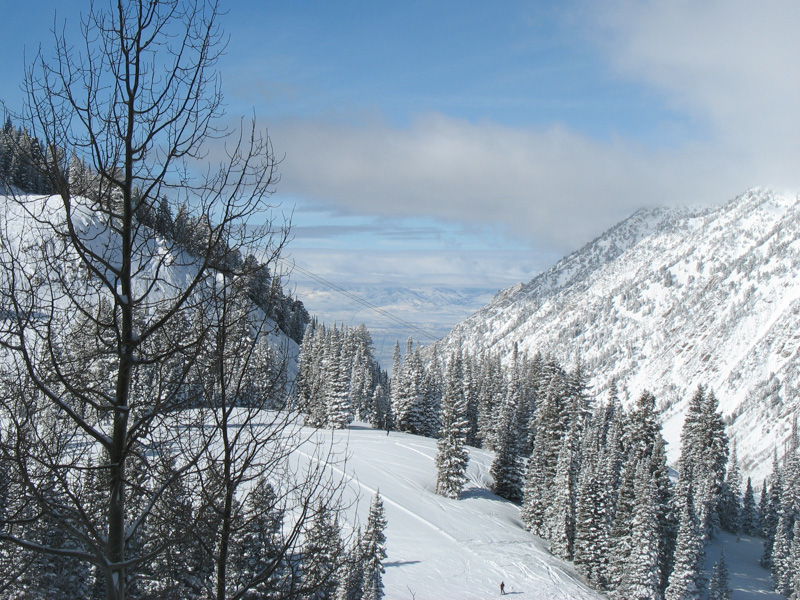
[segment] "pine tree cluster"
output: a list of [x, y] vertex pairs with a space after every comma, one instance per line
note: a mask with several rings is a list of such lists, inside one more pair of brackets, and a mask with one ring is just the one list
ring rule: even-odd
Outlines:
[[371, 336], [364, 325], [354, 328], [343, 326], [329, 328], [313, 320], [306, 330], [300, 351], [295, 393], [297, 407], [304, 414], [307, 425], [320, 428], [342, 429], [355, 419], [367, 422], [378, 428], [386, 427], [390, 416], [387, 394], [388, 378], [373, 356], [373, 346]]
[[23, 128], [19, 128], [13, 125], [9, 116], [0, 130], [0, 192], [5, 188], [13, 187], [21, 192], [35, 194], [50, 194], [55, 192], [50, 182], [43, 174], [46, 170], [44, 166], [48, 159], [48, 153], [41, 141]]
[[762, 564], [771, 570], [776, 590], [793, 600], [800, 600], [800, 433], [795, 419], [791, 434], [786, 444], [786, 448], [782, 461], [775, 455], [768, 485], [766, 480], [762, 486], [760, 532], [765, 539]]
[[645, 391], [627, 412], [619, 401], [617, 385], [611, 384], [608, 398], [594, 403], [581, 366], [569, 371], [551, 359], [537, 355], [530, 359], [515, 351], [507, 364], [492, 356], [475, 357], [458, 351], [443, 359], [433, 346], [424, 359], [420, 348], [409, 338], [404, 356], [396, 342], [391, 379], [376, 386], [376, 401], [365, 401], [354, 370], [364, 352], [352, 350], [352, 330], [314, 326], [303, 344], [298, 390], [311, 425], [339, 428], [355, 417], [374, 425], [437, 438], [437, 493], [457, 500], [467, 481], [468, 445], [496, 451], [491, 470], [496, 494], [519, 503], [524, 526], [549, 542], [553, 554], [574, 561], [579, 571], [598, 588], [620, 598], [693, 598], [708, 593], [724, 599], [727, 588], [727, 566], [719, 564], [713, 581], [703, 580], [704, 547], [717, 530], [766, 536], [764, 564], [772, 569], [778, 590], [790, 596], [797, 588], [800, 541], [797, 535], [800, 491], [796, 428], [782, 467], [776, 463], [769, 487], [765, 483], [758, 506], [750, 477], [743, 486], [735, 445], [729, 444], [715, 394], [701, 385], [690, 398], [682, 433], [677, 483], [670, 480], [654, 396]]

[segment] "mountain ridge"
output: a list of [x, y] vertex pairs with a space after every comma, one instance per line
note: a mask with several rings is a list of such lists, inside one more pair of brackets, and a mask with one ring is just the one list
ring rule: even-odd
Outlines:
[[718, 396], [745, 471], [762, 478], [770, 468], [772, 451], [778, 450], [791, 428], [791, 416], [798, 408], [800, 380], [800, 286], [793, 278], [800, 268], [800, 199], [759, 187], [721, 205], [698, 208], [661, 208], [640, 210], [527, 283], [502, 291], [485, 307], [453, 328], [439, 345], [446, 347], [460, 342], [471, 353], [493, 352], [510, 358], [515, 342], [521, 351], [551, 355], [565, 363], [580, 361], [587, 368], [594, 393], [600, 397], [613, 379], [634, 398], [647, 389], [658, 397], [671, 459], [676, 459], [685, 404], [696, 385], [707, 384]]

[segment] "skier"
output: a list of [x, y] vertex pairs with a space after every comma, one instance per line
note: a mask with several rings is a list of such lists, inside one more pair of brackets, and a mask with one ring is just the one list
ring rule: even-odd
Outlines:
[[504, 582], [501, 581], [500, 587], [501, 595], [503, 595], [505, 594], [504, 587]]

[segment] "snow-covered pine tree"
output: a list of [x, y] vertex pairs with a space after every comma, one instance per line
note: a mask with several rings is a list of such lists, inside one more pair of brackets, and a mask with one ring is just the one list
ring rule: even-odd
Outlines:
[[731, 600], [731, 591], [729, 585], [729, 574], [724, 549], [723, 547], [719, 561], [714, 565], [711, 578], [709, 584], [709, 589], [708, 600]]
[[685, 492], [689, 486], [693, 489], [693, 499], [704, 539], [708, 538], [719, 526], [719, 508], [728, 450], [724, 424], [718, 410], [718, 403], [713, 393], [700, 384], [689, 402], [681, 436], [681, 452], [679, 462], [678, 499], [686, 499], [689, 495]]
[[482, 448], [495, 450], [497, 446], [498, 420], [497, 416], [505, 394], [503, 393], [502, 370], [499, 358], [494, 356], [484, 356], [481, 360], [477, 400], [478, 408], [478, 440]]
[[466, 416], [466, 400], [462, 390], [461, 379], [463, 375], [461, 352], [451, 354], [446, 371], [442, 401], [441, 429], [437, 443], [436, 465], [437, 471], [436, 493], [449, 498], [458, 499], [467, 480], [466, 472], [469, 455], [466, 442], [469, 425]]
[[608, 530], [608, 521], [606, 514], [609, 508], [606, 503], [607, 498], [604, 492], [607, 485], [599, 479], [602, 471], [599, 464], [600, 445], [597, 414], [584, 436], [581, 451], [581, 467], [576, 504], [575, 535], [573, 560], [581, 573], [601, 590], [605, 584], [604, 577]]
[[346, 335], [344, 329], [340, 332], [335, 326], [330, 332], [330, 337], [326, 346], [326, 351], [322, 367], [325, 379], [324, 383], [326, 411], [325, 426], [332, 429], [344, 429], [353, 419], [353, 409], [350, 399], [350, 389], [349, 389], [351, 369], [348, 358], [348, 347], [345, 343]]
[[667, 470], [664, 442], [655, 412], [655, 396], [644, 390], [626, 420], [622, 443], [623, 449], [617, 459], [621, 465], [618, 476], [619, 484], [616, 488], [614, 512], [610, 517], [613, 521], [610, 538], [610, 558], [608, 572], [609, 587], [614, 588], [620, 585], [627, 569], [630, 554], [638, 540], [632, 537], [632, 521], [636, 511], [636, 501], [637, 478], [642, 467], [652, 480], [658, 533], [655, 538], [658, 544], [660, 590], [665, 587], [674, 532], [669, 509], [672, 493]]
[[673, 569], [668, 580], [668, 585], [665, 592], [665, 600], [695, 600], [702, 595], [702, 566], [704, 559], [704, 541], [700, 523], [694, 509], [693, 490], [690, 485], [686, 492], [686, 498], [681, 501], [681, 507], [680, 522], [676, 544]]
[[369, 409], [369, 404], [372, 396], [371, 391], [371, 373], [370, 366], [364, 354], [365, 350], [361, 345], [357, 345], [352, 367], [350, 373], [349, 395], [353, 413], [358, 420], [366, 420]]
[[795, 568], [791, 563], [792, 544], [790, 526], [790, 517], [786, 508], [782, 506], [779, 510], [778, 522], [775, 530], [770, 561], [770, 567], [776, 591], [786, 596], [791, 595]]
[[621, 600], [659, 600], [663, 597], [660, 585], [658, 523], [656, 494], [652, 480], [643, 462], [635, 475], [635, 506], [630, 529], [630, 536], [626, 538], [629, 545], [625, 568], [622, 573], [619, 584], [611, 597]]
[[296, 381], [296, 400], [298, 409], [305, 414], [305, 424], [314, 427], [324, 427], [325, 417], [324, 390], [324, 377], [322, 366], [325, 350], [325, 341], [327, 334], [325, 326], [313, 321], [307, 328], [301, 346], [298, 362], [298, 371]]
[[669, 474], [666, 455], [666, 443], [659, 431], [656, 439], [650, 463], [650, 467], [656, 491], [659, 532], [660, 565], [661, 579], [661, 589], [665, 589], [668, 583], [667, 579], [671, 570], [673, 557], [677, 539], [679, 522], [674, 510], [673, 486]]
[[520, 510], [520, 516], [523, 523], [528, 530], [541, 537], [545, 537], [544, 516], [547, 505], [547, 490], [544, 484], [544, 468], [542, 462], [543, 455], [534, 451], [528, 459], [525, 472], [522, 504]]
[[234, 539], [231, 566], [231, 580], [233, 589], [244, 589], [249, 587], [257, 597], [267, 597], [285, 592], [287, 585], [285, 580], [288, 567], [281, 545], [286, 542], [282, 539], [281, 532], [284, 515], [273, 487], [264, 477], [258, 477], [244, 503], [240, 527]]
[[379, 490], [372, 501], [362, 543], [363, 569], [363, 600], [381, 600], [384, 595], [384, 589], [382, 577], [385, 571], [382, 562], [387, 557], [385, 531], [387, 523], [382, 499]]
[[800, 600], [800, 519], [796, 519], [794, 524], [793, 531], [790, 559], [788, 563], [793, 572], [790, 574], [791, 582], [792, 600]]
[[424, 373], [419, 353], [414, 351], [413, 340], [409, 337], [403, 366], [400, 373], [392, 376], [392, 411], [395, 429], [402, 431], [424, 436], [427, 426], [424, 410], [425, 406], [424, 387]]
[[[443, 389], [443, 369], [434, 345], [432, 358], [426, 368], [422, 366], [421, 391], [422, 402], [420, 409], [421, 422], [419, 434], [433, 438], [438, 437], [441, 426], [441, 408]], [[459, 365], [459, 374], [457, 382], [457, 390], [459, 395], [463, 396], [463, 367]], [[415, 363], [422, 365], [422, 360], [419, 347], [415, 352]], [[466, 405], [463, 412], [466, 414]]]
[[515, 502], [522, 500], [523, 486], [521, 464], [522, 458], [519, 454], [520, 443], [517, 422], [517, 403], [518, 395], [511, 393], [506, 398], [501, 409], [498, 427], [498, 435], [495, 458], [490, 468], [490, 473], [493, 478], [492, 490], [497, 494], [502, 497]]
[[363, 592], [364, 561], [362, 545], [363, 545], [363, 536], [359, 527], [355, 535], [354, 542], [347, 555], [344, 562], [336, 594], [336, 600], [362, 600]]
[[736, 448], [735, 444], [731, 444], [731, 449], [728, 461], [728, 465], [726, 477], [721, 490], [720, 507], [720, 523], [722, 528], [727, 531], [734, 534], [738, 534], [741, 529], [741, 514], [742, 510], [741, 501], [741, 475], [738, 463]]
[[570, 415], [567, 409], [568, 391], [565, 373], [551, 364], [545, 391], [533, 417], [534, 441], [534, 451], [540, 453], [545, 475], [544, 486], [549, 488], [555, 476], [559, 453], [570, 425]]
[[705, 485], [707, 493], [703, 506], [699, 508], [698, 515], [707, 535], [711, 534], [719, 528], [720, 524], [719, 506], [723, 483], [726, 475], [726, 467], [728, 460], [728, 450], [729, 440], [725, 430], [725, 424], [719, 409], [719, 404], [713, 390], [709, 390], [703, 409], [702, 426], [705, 432], [706, 452], [704, 458], [705, 470], [707, 474], [707, 481]]
[[751, 478], [748, 476], [742, 501], [741, 520], [741, 526], [742, 530], [746, 535], [755, 536], [760, 534], [760, 528], [758, 510], [754, 495]]
[[308, 529], [303, 549], [301, 593], [302, 597], [311, 600], [332, 600], [338, 586], [338, 579], [337, 575], [341, 564], [344, 550], [338, 521], [326, 507], [321, 504], [317, 504]]
[[764, 505], [764, 508], [761, 513], [761, 520], [764, 540], [764, 550], [761, 561], [762, 565], [767, 568], [771, 568], [772, 562], [772, 552], [775, 539], [781, 511], [783, 491], [782, 472], [776, 453], [773, 457], [773, 470], [770, 479], [770, 484], [768, 494], [765, 490], [761, 500]]
[[597, 408], [583, 441], [580, 480], [576, 510], [576, 523], [574, 549], [574, 562], [582, 573], [600, 589], [607, 589], [609, 584], [609, 567], [611, 555], [611, 531], [615, 506], [615, 496], [619, 484], [621, 464], [620, 429], [619, 415], [622, 409], [613, 400], [608, 404]]
[[555, 476], [549, 496], [550, 501], [545, 511], [545, 526], [548, 532], [548, 539], [550, 543], [550, 550], [554, 555], [568, 560], [572, 559], [575, 534], [575, 516], [577, 463], [579, 455], [578, 448], [580, 434], [577, 418], [573, 423], [559, 454]]
[[759, 535], [762, 537], [767, 538], [767, 524], [766, 520], [769, 512], [769, 492], [767, 484], [767, 479], [763, 479], [758, 505], [759, 525]]
[[170, 474], [174, 469], [175, 457], [166, 466], [170, 467], [159, 469], [155, 475], [149, 474], [150, 485], [166, 485], [166, 489], [160, 496], [150, 518], [143, 525], [139, 535], [146, 540], [145, 550], [154, 550], [161, 546], [166, 546], [166, 550], [154, 558], [145, 568], [141, 578], [140, 587], [145, 596], [149, 595], [157, 598], [184, 597], [188, 599], [196, 597], [202, 581], [209, 577], [213, 569], [205, 553], [196, 561], [199, 555], [192, 552], [192, 547], [197, 541], [194, 528], [192, 495], [185, 479], [179, 478], [172, 479]]
[[473, 356], [467, 355], [463, 357], [463, 392], [466, 404], [466, 417], [468, 425], [466, 444], [470, 446], [477, 447], [479, 444], [478, 432], [479, 410], [478, 395], [479, 385], [477, 378], [477, 364]]

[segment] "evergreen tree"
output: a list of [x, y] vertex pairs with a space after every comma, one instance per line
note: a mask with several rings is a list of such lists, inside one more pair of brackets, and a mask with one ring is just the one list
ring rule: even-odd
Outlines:
[[555, 478], [553, 482], [550, 497], [550, 501], [545, 511], [545, 526], [548, 532], [548, 539], [550, 543], [550, 550], [554, 555], [568, 560], [572, 559], [575, 534], [575, 512], [577, 441], [578, 437], [577, 426], [574, 425], [561, 449], [558, 460]]
[[[656, 495], [653, 483], [642, 465], [634, 479], [637, 483], [634, 515], [631, 525], [631, 533], [628, 539], [629, 546], [625, 569], [622, 574], [620, 582], [613, 596], [622, 600], [659, 600], [663, 597], [660, 589], [658, 522], [656, 506]], [[629, 540], [636, 540], [632, 544]]]
[[665, 600], [694, 600], [700, 597], [702, 586], [702, 566], [704, 558], [704, 545], [700, 522], [694, 511], [693, 492], [690, 486], [686, 493], [686, 497], [681, 504], [682, 508], [675, 552], [673, 570], [669, 577], [669, 582], [665, 592]]
[[790, 580], [790, 587], [792, 591], [792, 599], [800, 598], [800, 519], [796, 519], [794, 523], [791, 550], [788, 565], [792, 572], [786, 574]]
[[478, 412], [478, 441], [481, 447], [486, 449], [495, 450], [497, 446], [498, 434], [498, 421], [497, 416], [505, 394], [503, 393], [502, 372], [500, 361], [498, 357], [484, 356], [480, 364], [480, 372], [477, 396]]
[[762, 565], [767, 568], [772, 568], [772, 552], [778, 526], [780, 519], [783, 492], [782, 473], [776, 455], [773, 458], [773, 469], [769, 491], [762, 499], [766, 507], [761, 514], [764, 540], [764, 550], [761, 561]]
[[268, 597], [272, 594], [280, 593], [284, 590], [287, 568], [287, 560], [280, 547], [284, 544], [281, 533], [284, 515], [274, 488], [265, 478], [261, 477], [255, 482], [244, 503], [240, 527], [235, 537], [231, 568], [231, 579], [233, 589], [249, 587], [253, 594]]
[[490, 468], [490, 473], [493, 478], [492, 490], [497, 494], [502, 497], [515, 502], [521, 500], [523, 488], [519, 451], [519, 435], [516, 423], [516, 406], [512, 398], [507, 398], [501, 410], [498, 429], [498, 440], [495, 457]]
[[581, 471], [576, 506], [575, 538], [574, 543], [574, 561], [580, 572], [599, 588], [604, 589], [607, 583], [606, 576], [609, 546], [610, 525], [608, 515], [611, 509], [610, 502], [610, 493], [613, 482], [606, 479], [607, 473], [599, 461], [599, 430], [596, 417], [585, 438], [581, 453], [582, 457]]
[[681, 435], [681, 452], [679, 463], [678, 498], [683, 499], [689, 498], [686, 491], [690, 486], [693, 490], [693, 499], [700, 522], [702, 534], [705, 540], [719, 525], [719, 509], [727, 459], [727, 438], [714, 394], [701, 385], [690, 400]]
[[370, 510], [362, 544], [363, 570], [363, 600], [381, 600], [384, 596], [382, 576], [385, 571], [382, 562], [387, 557], [385, 530], [387, 524], [383, 502], [378, 491], [373, 499]]
[[171, 477], [176, 459], [173, 457], [166, 468], [159, 469], [151, 485], [166, 485], [165, 491], [161, 494], [151, 517], [145, 525], [147, 530], [142, 532], [146, 538], [145, 550], [153, 550], [166, 543], [167, 550], [154, 558], [145, 570], [142, 587], [145, 593], [157, 598], [183, 597], [191, 598], [199, 587], [198, 582], [209, 577], [212, 570], [211, 564], [202, 576], [195, 569], [206, 561], [194, 564], [192, 560], [193, 554], [191, 547], [195, 541], [189, 533], [194, 527], [192, 497], [185, 480]]
[[[443, 370], [435, 346], [433, 346], [433, 355], [427, 367], [420, 367], [422, 375], [421, 380], [421, 404], [420, 408], [421, 422], [419, 428], [419, 433], [424, 436], [434, 438], [438, 437], [441, 426], [441, 418], [443, 387]], [[455, 382], [456, 394], [467, 402], [463, 394], [463, 365], [459, 357], [458, 375]], [[415, 352], [415, 363], [422, 365], [422, 358], [418, 347]], [[461, 413], [466, 417], [466, 402]]]
[[789, 517], [786, 510], [782, 506], [779, 512], [778, 522], [775, 529], [770, 562], [771, 571], [776, 590], [780, 593], [787, 596], [791, 594], [795, 570], [795, 566], [791, 564], [792, 544]]
[[758, 510], [755, 500], [752, 485], [751, 478], [748, 476], [742, 503], [741, 520], [742, 531], [747, 535], [755, 536], [760, 534], [760, 528]]
[[729, 578], [728, 569], [725, 558], [725, 552], [723, 547], [719, 561], [715, 563], [709, 585], [709, 591], [708, 600], [731, 600], [731, 591], [729, 587]]
[[312, 517], [303, 548], [302, 573], [302, 582], [301, 586], [304, 591], [303, 597], [313, 600], [333, 600], [338, 586], [337, 574], [342, 560], [343, 549], [338, 520], [334, 518], [329, 510], [321, 504], [318, 504]]
[[350, 399], [350, 389], [349, 389], [351, 369], [349, 365], [347, 347], [345, 343], [346, 335], [344, 329], [340, 332], [335, 326], [331, 331], [322, 365], [325, 381], [325, 426], [332, 429], [344, 429], [353, 419], [353, 409]]
[[523, 523], [528, 530], [541, 537], [546, 537], [547, 533], [544, 524], [544, 517], [547, 504], [547, 489], [544, 483], [544, 470], [542, 462], [542, 455], [534, 451], [528, 459], [525, 474], [522, 504], [520, 510], [520, 515]]
[[336, 595], [336, 600], [362, 600], [363, 592], [363, 570], [364, 566], [363, 547], [363, 540], [360, 528], [356, 533], [354, 543], [347, 555], [345, 560]]
[[391, 426], [391, 412], [388, 398], [385, 387], [379, 382], [375, 387], [372, 393], [372, 398], [370, 402], [370, 410], [367, 415], [367, 419], [371, 426], [375, 428], [382, 428], [388, 431]]
[[720, 522], [723, 529], [734, 534], [738, 534], [741, 528], [741, 476], [738, 463], [735, 444], [732, 444], [728, 464], [727, 474], [722, 489], [720, 504]]
[[442, 425], [437, 445], [436, 465], [437, 471], [436, 493], [452, 499], [458, 499], [467, 480], [466, 473], [469, 454], [465, 444], [469, 426], [466, 416], [466, 400], [461, 390], [460, 379], [463, 374], [461, 366], [461, 354], [452, 354], [448, 364], [442, 401]]
[[622, 442], [623, 451], [617, 460], [621, 462], [616, 493], [610, 538], [610, 560], [608, 570], [609, 587], [614, 588], [620, 585], [627, 569], [631, 554], [639, 540], [633, 536], [632, 521], [637, 509], [637, 488], [642, 486], [636, 481], [643, 473], [647, 473], [653, 487], [654, 507], [656, 514], [657, 531], [654, 537], [658, 545], [659, 573], [659, 588], [663, 590], [666, 586], [666, 578], [670, 570], [670, 558], [673, 553], [674, 540], [677, 534], [670, 507], [672, 492], [667, 469], [664, 442], [656, 416], [654, 395], [644, 391], [627, 419]]
[[401, 372], [392, 378], [392, 411], [395, 429], [423, 436], [428, 428], [427, 417], [424, 413], [425, 403], [424, 373], [419, 354], [414, 351], [413, 340], [409, 336], [406, 353]]
[[767, 527], [766, 518], [769, 512], [769, 496], [767, 484], [767, 480], [765, 478], [762, 482], [762, 486], [758, 504], [759, 526], [759, 536], [766, 538], [767, 536]]

